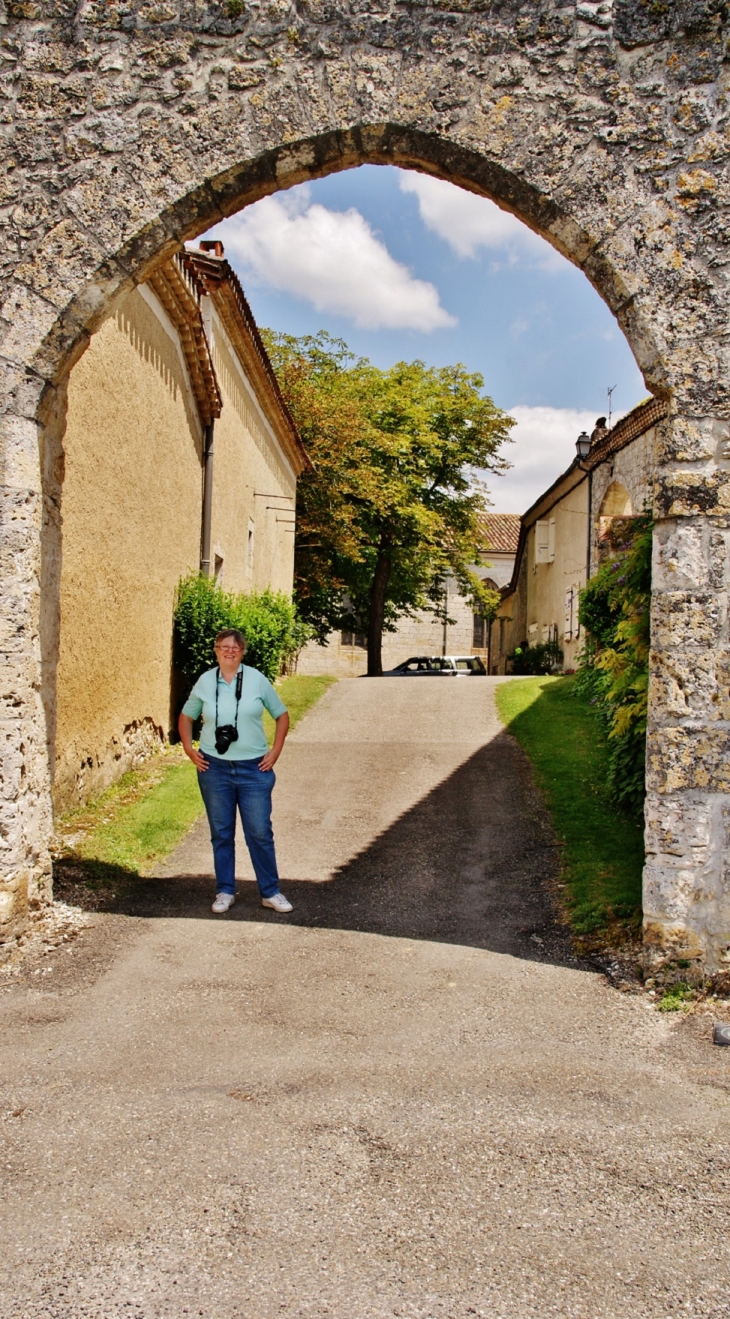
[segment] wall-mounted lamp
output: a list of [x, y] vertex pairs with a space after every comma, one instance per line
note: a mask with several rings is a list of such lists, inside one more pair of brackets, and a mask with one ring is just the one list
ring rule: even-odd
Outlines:
[[579, 460], [583, 460], [587, 458], [589, 454], [591, 443], [591, 439], [587, 432], [583, 431], [579, 436], [576, 442], [576, 449]]

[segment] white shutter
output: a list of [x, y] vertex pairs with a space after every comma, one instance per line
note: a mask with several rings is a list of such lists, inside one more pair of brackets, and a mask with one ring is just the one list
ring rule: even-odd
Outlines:
[[548, 561], [553, 562], [555, 558], [555, 519], [551, 518], [549, 522], [548, 533]]
[[535, 525], [535, 563], [545, 563], [549, 562], [549, 552], [550, 524], [546, 521], [537, 521]]
[[580, 599], [580, 589], [578, 585], [574, 585], [573, 589], [574, 595], [574, 602], [573, 606], [574, 614], [574, 640], [578, 640], [580, 636], [579, 607]]

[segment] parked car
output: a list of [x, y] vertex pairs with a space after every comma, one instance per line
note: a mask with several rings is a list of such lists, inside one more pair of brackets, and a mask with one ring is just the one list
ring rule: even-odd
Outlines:
[[487, 674], [482, 660], [477, 656], [416, 656], [404, 661], [393, 669], [385, 672], [383, 676], [479, 676]]

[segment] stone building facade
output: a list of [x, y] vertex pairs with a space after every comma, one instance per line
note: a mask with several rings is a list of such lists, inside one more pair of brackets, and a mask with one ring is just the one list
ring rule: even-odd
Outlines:
[[658, 428], [666, 416], [666, 404], [653, 398], [636, 407], [608, 431], [601, 417], [593, 431], [587, 457], [578, 457], [523, 516], [513, 574], [493, 627], [492, 672], [504, 674], [509, 671], [509, 657], [517, 646], [555, 642], [563, 654], [562, 668], [570, 672], [576, 667], [583, 644], [578, 609], [580, 592], [599, 564], [612, 519], [634, 516], [653, 504], [654, 452], [658, 439]]
[[[383, 669], [391, 669], [410, 657], [420, 655], [480, 655], [487, 664], [489, 659], [490, 632], [486, 621], [459, 592], [455, 582], [451, 578], [445, 588], [448, 622], [441, 621], [428, 611], [417, 611], [414, 616], [401, 619], [395, 631], [383, 633]], [[480, 518], [480, 562], [472, 570], [491, 586], [499, 590], [510, 581], [517, 547], [520, 524], [519, 515], [488, 513]], [[302, 674], [330, 674], [340, 677], [360, 677], [367, 672], [366, 635], [349, 632], [332, 632], [325, 646], [310, 642], [299, 655], [297, 671]]]
[[57, 659], [54, 684], [46, 689], [46, 712], [55, 809], [66, 809], [98, 791], [166, 738], [177, 715], [171, 691], [173, 602], [179, 578], [200, 567], [204, 469], [211, 484], [210, 569], [231, 590], [292, 589], [296, 478], [306, 461], [301, 442], [284, 405], [238, 282], [218, 245], [218, 253], [196, 250], [177, 254], [123, 299], [95, 334], [68, 377], [57, 545]]
[[652, 394], [669, 404], [654, 449], [655, 550], [649, 711], [644, 902], [647, 957], [690, 959], [710, 968], [730, 965], [730, 646], [728, 596], [730, 541], [730, 299], [726, 296], [730, 226], [727, 7], [716, 0], [502, 0], [498, 5], [383, 2], [365, 11], [358, 0], [327, 6], [228, 4], [7, 0], [2, 6], [2, 230], [0, 234], [0, 496], [0, 919], [4, 936], [20, 927], [28, 905], [49, 899], [50, 774], [44, 696], [53, 680], [52, 588], [46, 573], [62, 458], [63, 382], [99, 324], [185, 242], [266, 193], [366, 162], [391, 163], [432, 173], [494, 200], [538, 232], [585, 273], [616, 316]]

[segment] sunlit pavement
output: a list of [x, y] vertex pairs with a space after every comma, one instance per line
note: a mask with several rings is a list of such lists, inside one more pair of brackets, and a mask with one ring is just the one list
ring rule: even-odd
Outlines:
[[262, 911], [242, 857], [240, 899], [227, 918], [211, 916], [210, 849], [204, 825], [195, 829], [126, 913], [96, 918], [81, 942], [49, 959], [50, 974], [24, 978], [1, 993], [4, 1238], [0, 1262], [2, 1316], [244, 1316], [249, 1319], [294, 1315], [365, 1319], [387, 1316], [622, 1316], [727, 1316], [730, 1297], [728, 1210], [730, 1050], [712, 1049], [708, 1019], [661, 1018], [642, 998], [620, 994], [574, 960], [546, 897], [557, 856], [524, 759], [495, 720], [492, 679], [346, 681], [331, 689], [296, 731], [277, 770], [275, 825], [284, 888], [296, 905], [291, 918]]

